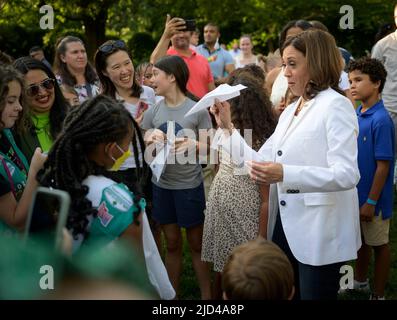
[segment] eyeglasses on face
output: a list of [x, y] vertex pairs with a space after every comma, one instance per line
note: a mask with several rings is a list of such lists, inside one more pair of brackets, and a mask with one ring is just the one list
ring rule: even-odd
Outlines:
[[26, 89], [26, 93], [27, 95], [32, 97], [38, 95], [40, 91], [40, 87], [41, 87], [46, 90], [51, 90], [53, 89], [55, 84], [55, 80], [50, 78], [47, 78], [38, 84], [34, 84], [30, 86]]
[[108, 53], [112, 51], [114, 49], [125, 49], [126, 47], [126, 45], [124, 41], [122, 40], [117, 40], [110, 43], [104, 44], [99, 47], [99, 51], [103, 52], [104, 53]]

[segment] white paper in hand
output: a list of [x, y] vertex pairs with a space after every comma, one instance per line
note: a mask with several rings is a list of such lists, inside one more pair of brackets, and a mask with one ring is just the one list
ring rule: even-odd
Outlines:
[[148, 274], [149, 280], [159, 295], [161, 299], [168, 300], [174, 299], [176, 294], [169, 279], [166, 269], [159, 253], [145, 212], [142, 212], [142, 238], [145, 260], [147, 270]]
[[215, 99], [217, 99], [221, 102], [231, 99], [240, 95], [240, 91], [246, 88], [246, 86], [239, 84], [235, 86], [231, 86], [227, 84], [222, 84], [212, 91], [206, 94], [200, 101], [195, 104], [191, 110], [185, 114], [185, 117], [200, 111], [206, 109], [211, 106], [215, 103]]
[[164, 171], [166, 163], [170, 153], [172, 147], [175, 141], [175, 123], [172, 121], [168, 121], [167, 124], [167, 140], [164, 147], [157, 155], [150, 165], [153, 174], [157, 180], [157, 183], [160, 179], [161, 175]]

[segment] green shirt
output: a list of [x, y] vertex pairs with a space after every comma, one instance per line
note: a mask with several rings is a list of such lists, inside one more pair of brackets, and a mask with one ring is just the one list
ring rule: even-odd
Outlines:
[[32, 116], [32, 120], [34, 125], [36, 129], [36, 133], [42, 150], [44, 152], [48, 152], [51, 147], [53, 142], [51, 137], [50, 134], [50, 126], [49, 111], [48, 113], [38, 114]]

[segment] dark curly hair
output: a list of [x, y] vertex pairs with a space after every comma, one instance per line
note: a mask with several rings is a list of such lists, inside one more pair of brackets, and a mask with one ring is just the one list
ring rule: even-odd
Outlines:
[[[20, 104], [24, 107], [24, 81], [22, 76], [16, 69], [9, 65], [0, 65], [0, 131], [4, 129], [4, 124], [1, 119], [1, 115], [6, 105], [6, 98], [8, 94], [9, 90], [8, 84], [13, 81], [17, 81], [21, 87], [21, 96], [19, 100]], [[15, 124], [15, 128], [21, 129], [21, 124], [24, 118], [25, 111], [23, 107], [22, 110], [19, 114], [19, 117]]]
[[233, 85], [241, 84], [247, 87], [247, 88], [241, 91], [239, 96], [230, 100], [232, 121], [236, 128], [243, 132], [244, 129], [251, 129], [253, 146], [257, 149], [272, 135], [277, 124], [277, 122], [272, 111], [272, 105], [262, 86], [260, 84], [256, 79], [246, 73], [241, 73], [239, 77], [229, 79], [228, 84]]
[[[50, 135], [53, 140], [54, 141], [59, 133], [61, 132], [63, 121], [66, 115], [69, 106], [64, 97], [56, 80], [54, 83], [55, 101], [51, 108], [49, 115], [50, 127]], [[40, 70], [44, 72], [48, 77], [55, 80], [55, 76], [53, 72], [42, 62], [37, 60], [30, 57], [22, 57], [17, 59], [14, 63], [14, 67], [25, 76], [30, 70]], [[23, 127], [27, 130], [30, 130], [34, 132], [36, 128], [35, 128], [33, 123], [29, 117], [27, 117]]]
[[364, 74], [367, 74], [373, 83], [380, 81], [379, 92], [380, 94], [384, 87], [385, 81], [386, 83], [387, 72], [382, 63], [382, 62], [376, 59], [367, 57], [363, 57], [357, 60], [353, 60], [349, 63], [348, 70], [349, 73], [356, 70], [360, 71]]
[[[113, 99], [103, 95], [85, 101], [79, 108], [72, 109], [65, 119], [64, 128], [54, 143], [49, 153], [43, 169], [38, 172], [37, 179], [42, 186], [52, 187], [67, 191], [73, 199], [67, 222], [67, 227], [75, 237], [81, 233], [85, 238], [88, 234], [87, 228], [89, 215], [97, 216], [97, 211], [86, 197], [89, 191], [87, 186], [82, 185], [82, 181], [90, 175], [106, 175], [107, 169], [90, 160], [87, 155], [100, 143], [120, 142], [126, 137], [132, 125], [135, 134], [140, 134], [138, 126], [124, 106]], [[134, 213], [134, 221], [138, 224], [136, 217], [142, 210]], [[138, 203], [139, 195], [137, 195], [133, 203]], [[133, 136], [132, 141], [136, 140]]]
[[245, 65], [244, 67], [236, 69], [229, 75], [228, 80], [230, 82], [232, 82], [243, 74], [247, 74], [253, 77], [259, 82], [261, 86], [263, 86], [265, 82], [265, 74], [263, 70], [260, 66], [257, 65], [252, 63], [252, 64]]

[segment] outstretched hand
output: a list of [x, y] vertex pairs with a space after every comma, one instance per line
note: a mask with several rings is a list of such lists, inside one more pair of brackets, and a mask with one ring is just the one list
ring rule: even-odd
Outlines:
[[283, 181], [283, 168], [282, 164], [274, 162], [265, 162], [247, 161], [246, 164], [247, 165], [250, 177], [258, 184], [265, 184], [267, 185]]
[[228, 101], [220, 102], [220, 101], [216, 99], [215, 103], [212, 107], [211, 105], [210, 111], [214, 116], [217, 124], [220, 128], [225, 129], [230, 129], [232, 124], [231, 119], [230, 105]]

